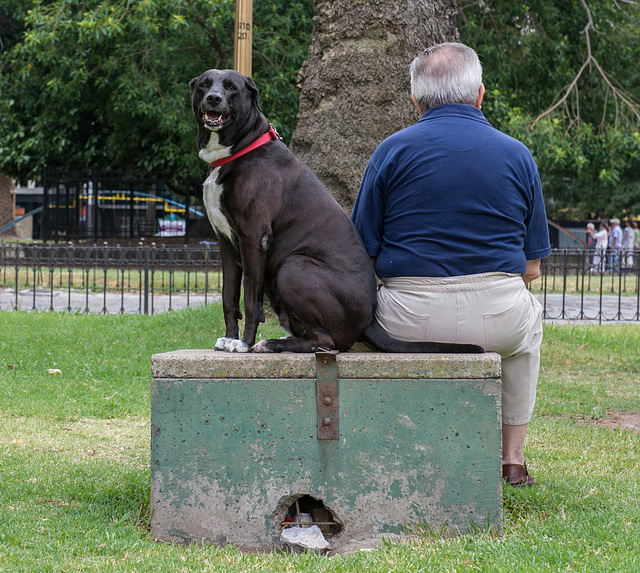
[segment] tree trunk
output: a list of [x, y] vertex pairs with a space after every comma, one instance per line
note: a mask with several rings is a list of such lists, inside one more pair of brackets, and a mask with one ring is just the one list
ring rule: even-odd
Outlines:
[[350, 212], [370, 155], [384, 138], [416, 121], [418, 115], [410, 100], [409, 65], [414, 57], [427, 47], [440, 42], [458, 40], [455, 18], [457, 8], [454, 0], [314, 0], [314, 30], [308, 60], [300, 71], [302, 87], [297, 125], [291, 143], [292, 150], [310, 167], [329, 189], [346, 211]]

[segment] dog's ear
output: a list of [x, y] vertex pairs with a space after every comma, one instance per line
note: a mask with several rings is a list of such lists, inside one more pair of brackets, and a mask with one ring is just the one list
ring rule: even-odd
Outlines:
[[207, 144], [209, 140], [210, 136], [210, 132], [204, 128], [201, 124], [202, 123], [197, 112], [196, 103], [193, 99], [193, 95], [196, 88], [197, 81], [199, 80], [200, 76], [199, 76], [192, 79], [188, 84], [191, 92], [192, 100], [192, 108], [194, 116], [197, 121], [197, 132], [196, 137], [198, 150], [204, 148]]
[[259, 103], [259, 91], [257, 87], [253, 81], [250, 77], [244, 76], [246, 88], [250, 92], [252, 104], [257, 108], [260, 113], [263, 113]]

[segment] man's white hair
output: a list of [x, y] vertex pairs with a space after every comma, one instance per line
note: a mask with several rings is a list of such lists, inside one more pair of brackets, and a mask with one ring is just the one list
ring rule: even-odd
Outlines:
[[476, 104], [482, 82], [482, 67], [477, 54], [472, 48], [460, 43], [443, 43], [431, 47], [415, 58], [410, 66], [411, 78], [411, 92], [421, 109], [425, 111], [437, 105], [449, 103]]

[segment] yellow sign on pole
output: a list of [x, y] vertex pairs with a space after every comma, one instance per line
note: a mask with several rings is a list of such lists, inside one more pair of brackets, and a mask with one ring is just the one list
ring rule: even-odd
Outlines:
[[236, 18], [234, 48], [234, 69], [244, 75], [248, 76], [252, 76], [252, 46], [253, 10], [252, 6], [253, 0], [236, 0]]

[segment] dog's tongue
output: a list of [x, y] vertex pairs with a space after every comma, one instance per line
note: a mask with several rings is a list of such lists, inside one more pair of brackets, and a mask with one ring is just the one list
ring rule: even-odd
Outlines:
[[204, 113], [203, 116], [203, 120], [206, 121], [218, 122], [221, 118], [221, 114], [209, 113]]

